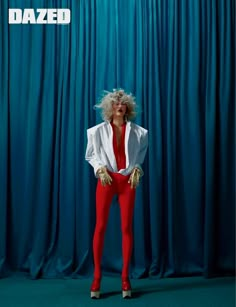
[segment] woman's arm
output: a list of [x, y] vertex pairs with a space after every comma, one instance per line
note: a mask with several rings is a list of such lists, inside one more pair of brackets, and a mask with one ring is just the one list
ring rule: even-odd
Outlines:
[[140, 175], [143, 176], [143, 171], [141, 165], [142, 164], [143, 164], [146, 154], [148, 146], [148, 130], [145, 130], [145, 131], [141, 137], [140, 142], [140, 149], [138, 153], [135, 165], [135, 167], [139, 169], [141, 173]]
[[94, 148], [94, 134], [88, 128], [87, 133], [87, 146], [85, 156], [85, 160], [89, 162], [94, 169], [94, 173], [97, 178], [99, 177], [98, 172], [99, 169], [104, 166], [96, 155]]

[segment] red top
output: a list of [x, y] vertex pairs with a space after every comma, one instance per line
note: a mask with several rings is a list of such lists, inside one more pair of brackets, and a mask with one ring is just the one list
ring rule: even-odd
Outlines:
[[113, 147], [116, 160], [118, 171], [121, 169], [125, 169], [126, 168], [126, 164], [125, 147], [125, 138], [126, 124], [125, 122], [122, 126], [122, 131], [120, 143], [118, 148], [116, 135], [115, 130], [115, 128], [112, 122], [111, 121], [111, 125], [113, 129]]

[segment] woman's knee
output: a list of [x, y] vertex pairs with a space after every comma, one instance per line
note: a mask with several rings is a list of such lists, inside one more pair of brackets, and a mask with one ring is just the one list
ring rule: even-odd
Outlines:
[[103, 223], [99, 222], [98, 224], [97, 222], [95, 229], [95, 233], [99, 235], [103, 235], [105, 232], [106, 227], [106, 223]]
[[122, 235], [130, 235], [131, 237], [132, 233], [132, 226], [129, 224], [125, 225], [122, 225], [121, 232], [122, 230]]

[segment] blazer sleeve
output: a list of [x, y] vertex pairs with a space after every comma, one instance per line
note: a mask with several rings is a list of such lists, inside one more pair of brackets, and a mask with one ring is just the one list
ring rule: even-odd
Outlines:
[[138, 153], [135, 165], [135, 167], [139, 168], [141, 172], [141, 177], [144, 174], [142, 169], [141, 164], [143, 164], [146, 154], [148, 146], [148, 130], [145, 130], [142, 135], [140, 141], [140, 149]]
[[85, 160], [93, 167], [95, 176], [96, 177], [98, 178], [97, 171], [100, 167], [104, 166], [99, 160], [97, 156], [96, 157], [94, 142], [94, 135], [89, 128], [87, 131], [87, 146], [85, 156]]

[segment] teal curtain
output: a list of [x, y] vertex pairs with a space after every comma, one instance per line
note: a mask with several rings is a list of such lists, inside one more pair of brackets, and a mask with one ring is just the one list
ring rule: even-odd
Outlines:
[[[32, 278], [44, 277], [89, 276], [93, 271], [92, 240], [95, 222], [95, 195], [96, 181], [91, 168], [84, 160], [86, 144], [86, 129], [100, 122], [100, 115], [92, 108], [98, 101], [102, 91], [120, 87], [135, 95], [140, 110], [135, 122], [149, 130], [149, 147], [144, 166], [145, 175], [137, 191], [134, 221], [134, 247], [131, 266], [131, 276], [137, 278], [150, 276], [157, 277], [182, 276], [198, 274], [213, 276], [233, 273], [235, 261], [235, 78], [235, 0], [90, 0], [7, 0], [0, 3], [0, 221], [0, 277], [17, 272], [26, 272]], [[8, 25], [8, 8], [56, 8], [71, 9], [71, 25]], [[114, 198], [107, 228], [103, 258], [103, 270], [105, 274], [120, 275], [122, 262], [119, 206]]]

